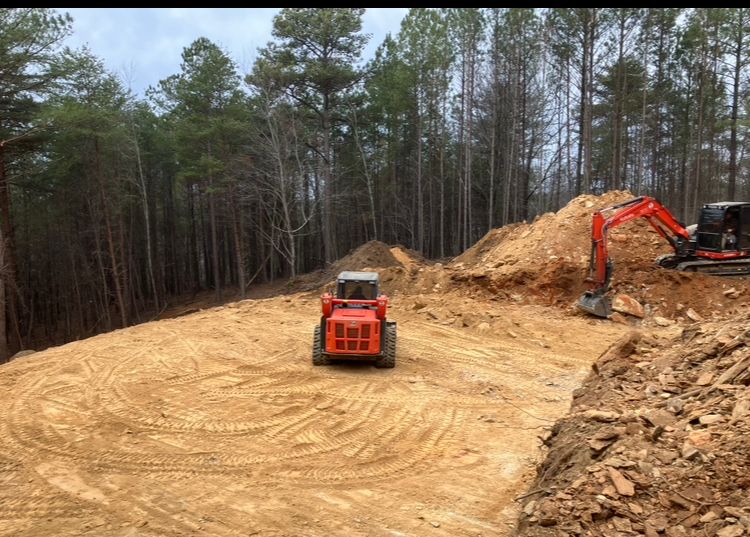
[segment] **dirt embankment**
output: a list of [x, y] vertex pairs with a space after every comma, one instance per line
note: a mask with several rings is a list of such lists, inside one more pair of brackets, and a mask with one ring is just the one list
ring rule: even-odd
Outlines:
[[[613, 191], [601, 196], [585, 195], [577, 197], [557, 213], [544, 214], [531, 223], [516, 224], [493, 230], [450, 264], [453, 281], [461, 285], [467, 283], [487, 289], [494, 295], [518, 302], [529, 302], [566, 307], [570, 307], [587, 287], [585, 280], [588, 275], [591, 244], [591, 220], [594, 211], [634, 198], [628, 191]], [[648, 314], [678, 320], [687, 320], [686, 312], [691, 308], [700, 315], [721, 317], [746, 311], [750, 297], [750, 286], [745, 278], [724, 278], [666, 270], [655, 265], [657, 256], [671, 252], [669, 245], [643, 220], [634, 220], [610, 231], [610, 253], [615, 265], [612, 283], [613, 293], [626, 293], [645, 305]]]
[[550, 450], [529, 493], [525, 495], [518, 535], [533, 537], [565, 535], [738, 536], [750, 533], [750, 405], [750, 316], [716, 323], [691, 324], [682, 329], [671, 328], [668, 332], [631, 333], [600, 356], [590, 377], [576, 395], [570, 414], [556, 424], [546, 441]]
[[336, 276], [342, 271], [374, 271], [380, 274], [381, 291], [391, 296], [411, 295], [444, 291], [451, 287], [449, 275], [441, 264], [428, 262], [418, 253], [399, 245], [390, 246], [380, 241], [369, 241], [332, 264], [327, 269], [300, 276], [290, 283], [290, 287], [297, 290], [319, 292], [325, 289], [334, 289]]

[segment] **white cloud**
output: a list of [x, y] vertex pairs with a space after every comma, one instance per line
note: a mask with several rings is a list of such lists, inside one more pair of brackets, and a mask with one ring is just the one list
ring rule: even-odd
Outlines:
[[[251, 68], [258, 49], [272, 39], [271, 31], [273, 16], [280, 10], [275, 8], [240, 9], [236, 8], [62, 8], [73, 16], [74, 35], [67, 41], [70, 46], [77, 47], [87, 44], [94, 54], [103, 59], [109, 70], [127, 76], [136, 92], [142, 93], [147, 87], [179, 71], [182, 50], [198, 37], [204, 36], [222, 46], [245, 72]], [[388, 32], [396, 34], [408, 8], [369, 8], [363, 18], [363, 31], [373, 35], [363, 53], [369, 59]]]

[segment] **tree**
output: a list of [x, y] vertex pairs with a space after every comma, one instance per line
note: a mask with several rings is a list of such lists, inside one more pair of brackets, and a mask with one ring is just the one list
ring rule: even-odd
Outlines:
[[257, 61], [253, 74], [246, 78], [254, 93], [254, 103], [257, 115], [252, 145], [255, 149], [257, 201], [263, 206], [265, 215], [270, 225], [264, 234], [269, 243], [285, 260], [291, 277], [296, 277], [298, 269], [298, 238], [306, 228], [312, 216], [315, 203], [311, 206], [301, 202], [306, 195], [302, 184], [311, 160], [301, 141], [305, 133], [304, 123], [300, 113], [293, 105], [284, 100], [284, 91], [277, 86], [274, 79], [273, 67], [262, 61]]
[[459, 226], [458, 230], [459, 244], [462, 250], [469, 247], [474, 240], [472, 207], [473, 185], [473, 145], [475, 118], [475, 104], [477, 76], [479, 65], [480, 42], [484, 24], [482, 12], [475, 8], [454, 8], [449, 11], [448, 17], [454, 46], [458, 51], [457, 57], [460, 61], [460, 73], [461, 89], [459, 95], [458, 139], [460, 155], [460, 167], [458, 217]]
[[600, 8], [555, 8], [551, 14], [556, 33], [554, 37], [558, 45], [555, 51], [563, 58], [575, 58], [573, 63], [579, 74], [578, 147], [577, 152], [576, 193], [589, 192], [592, 185], [592, 112], [594, 93], [594, 82], [601, 58], [598, 52], [598, 45], [607, 23], [606, 13]]
[[719, 37], [722, 12], [709, 9], [696, 9], [690, 13], [680, 37], [676, 54], [681, 72], [682, 91], [685, 99], [681, 119], [683, 124], [681, 166], [681, 207], [683, 219], [687, 220], [697, 213], [700, 198], [710, 196], [713, 188], [722, 183], [719, 179], [719, 158], [716, 144], [717, 126], [725, 90], [718, 77], [718, 62], [723, 53]]
[[[440, 106], [441, 95], [448, 91], [448, 72], [452, 59], [447, 20], [435, 10], [420, 8], [413, 8], [402, 23], [399, 44], [403, 64], [409, 77], [407, 84], [410, 103], [409, 115], [412, 119], [414, 143], [416, 149], [414, 179], [415, 191], [411, 197], [414, 202], [415, 228], [413, 247], [423, 252], [431, 240], [427, 235], [425, 190], [432, 201], [433, 181], [429, 180], [433, 174], [425, 173], [436, 159], [441, 143], [439, 138], [441, 125]], [[442, 188], [445, 179], [440, 172], [439, 180]], [[441, 229], [445, 222], [440, 222]], [[425, 184], [426, 177], [430, 182]]]
[[746, 8], [737, 8], [729, 9], [723, 8], [724, 18], [722, 29], [724, 45], [730, 56], [732, 63], [728, 74], [731, 81], [730, 138], [728, 150], [730, 159], [728, 168], [727, 195], [729, 200], [735, 200], [737, 188], [737, 158], [738, 148], [737, 137], [739, 121], [739, 107], [741, 99], [747, 94], [747, 86], [743, 87], [744, 70], [750, 62], [750, 55], [747, 50], [750, 37], [750, 11]]
[[332, 144], [333, 129], [345, 113], [341, 110], [343, 94], [359, 80], [361, 75], [355, 67], [369, 36], [361, 33], [364, 8], [285, 8], [274, 18], [273, 35], [277, 40], [262, 50], [258, 61], [273, 68], [277, 82], [297, 105], [316, 116], [318, 125], [318, 136], [308, 141], [319, 157], [318, 172], [322, 185], [322, 236], [326, 262], [330, 263], [338, 257], [335, 238], [335, 218], [333, 200], [335, 192], [334, 155]]
[[[30, 150], [29, 146], [18, 148], [18, 143], [34, 132], [33, 118], [40, 101], [54, 86], [62, 72], [59, 66], [61, 41], [70, 33], [71, 19], [66, 15], [60, 15], [49, 9], [33, 8], [0, 8], [0, 204], [2, 239], [0, 246], [3, 261], [0, 287], [4, 287], [0, 307], [5, 313], [0, 328], [0, 360], [7, 356], [7, 320], [11, 323], [11, 347], [14, 351], [22, 344], [19, 324], [17, 276], [17, 259], [14, 230], [12, 223], [12, 209], [8, 175], [14, 164], [14, 160]], [[9, 149], [15, 153], [8, 154]]]
[[[129, 189], [123, 179], [131, 176], [132, 153], [124, 152], [129, 134], [126, 112], [130, 97], [117, 78], [106, 72], [101, 61], [84, 51], [69, 58], [67, 67], [70, 74], [65, 83], [65, 95], [51, 99], [45, 114], [56, 131], [50, 151], [55, 157], [52, 172], [60, 175], [64, 184], [73, 179], [65, 173], [75, 169], [84, 182], [76, 186], [87, 196], [85, 200], [80, 200], [92, 221], [95, 248], [98, 253], [101, 246], [107, 253], [107, 259], [100, 256], [98, 260], [101, 275], [102, 299], [108, 317], [109, 289], [113, 290], [122, 327], [127, 326], [131, 319], [130, 273], [125, 244], [124, 194]], [[64, 187], [72, 189], [77, 185], [68, 184]]]
[[397, 224], [401, 219], [402, 191], [407, 168], [404, 130], [412, 123], [409, 118], [412, 100], [410, 96], [413, 92], [413, 73], [405, 63], [399, 43], [388, 35], [376, 51], [375, 57], [366, 68], [368, 75], [364, 85], [366, 107], [362, 114], [368, 119], [367, 137], [363, 133], [363, 128], [358, 132], [365, 140], [360, 144], [370, 146], [369, 165], [376, 180], [377, 187], [373, 195], [378, 194], [375, 210], [379, 216], [379, 227], [377, 235], [381, 240], [387, 237], [400, 237], [402, 226]]
[[[222, 277], [220, 264], [219, 213], [228, 163], [240, 145], [243, 119], [243, 97], [239, 87], [240, 79], [234, 63], [218, 46], [205, 38], [199, 38], [182, 52], [181, 74], [171, 76], [159, 83], [159, 91], [151, 91], [152, 98], [173, 120], [177, 145], [176, 157], [179, 163], [179, 176], [186, 181], [189, 199], [195, 204], [194, 197], [207, 196], [210, 238], [204, 251], [209, 261], [210, 272], [207, 279], [212, 282], [218, 299], [222, 296]], [[244, 280], [244, 256], [241, 250], [241, 241], [237, 241], [236, 273]], [[192, 246], [195, 266], [199, 266], [198, 259], [197, 234], [193, 220]], [[195, 286], [200, 281], [199, 270], [195, 269]], [[236, 211], [231, 214], [237, 218]]]

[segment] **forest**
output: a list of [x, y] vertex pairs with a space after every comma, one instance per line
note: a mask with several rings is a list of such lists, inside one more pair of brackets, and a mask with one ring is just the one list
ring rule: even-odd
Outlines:
[[89, 50], [66, 47], [73, 21], [65, 12], [39, 8], [1, 8], [0, 13], [0, 361], [20, 349], [62, 343], [147, 320], [176, 299], [207, 290], [221, 296], [244, 296], [249, 286], [322, 268], [369, 239], [401, 244], [434, 259], [458, 254], [491, 229], [558, 209], [577, 194], [618, 189], [655, 196], [689, 224], [703, 202], [750, 199], [750, 156], [747, 151], [750, 74], [750, 10], [743, 8], [412, 8], [396, 34], [387, 36], [371, 59], [362, 57], [370, 36], [362, 31], [363, 8], [284, 8], [273, 19], [273, 39], [258, 51], [250, 70], [243, 73], [227, 51], [204, 37], [184, 45], [179, 70], [137, 96]]

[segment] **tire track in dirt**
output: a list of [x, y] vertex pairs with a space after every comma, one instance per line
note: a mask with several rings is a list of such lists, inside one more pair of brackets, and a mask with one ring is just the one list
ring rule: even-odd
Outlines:
[[[56, 348], [0, 370], [0, 396], [7, 410], [0, 423], [0, 483], [20, 483], [15, 501], [0, 496], [0, 518], [7, 527], [25, 531], [35, 518], [52, 518], [49, 535], [80, 535], [87, 520], [100, 520], [105, 527], [133, 527], [142, 535], [180, 535], [201, 530], [210, 535], [246, 535], [252, 527], [261, 535], [352, 535], [421, 534], [429, 523], [414, 510], [419, 504], [445, 523], [436, 534], [462, 535], [490, 527], [501, 534], [506, 515], [490, 507], [524, 485], [522, 478], [534, 462], [535, 429], [560, 412], [591, 361], [618, 334], [614, 329], [597, 328], [601, 340], [592, 340], [585, 355], [564, 346], [548, 349], [533, 343], [413, 319], [406, 311], [394, 310], [399, 322], [399, 362], [395, 370], [378, 370], [366, 364], [346, 363], [314, 369], [310, 363], [310, 336], [318, 315], [315, 307], [297, 308], [282, 298], [245, 302], [199, 314], [134, 327]], [[554, 321], [589, 335], [593, 325], [575, 319]]]

